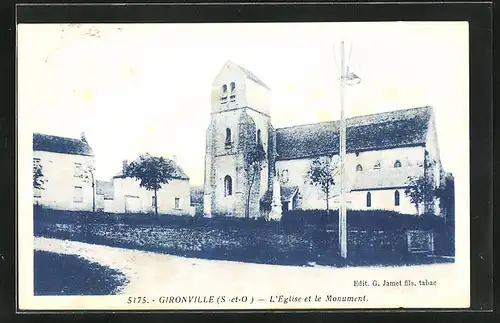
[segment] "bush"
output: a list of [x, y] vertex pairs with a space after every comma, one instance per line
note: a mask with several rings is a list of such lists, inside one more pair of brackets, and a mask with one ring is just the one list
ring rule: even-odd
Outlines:
[[[445, 230], [447, 226], [443, 218], [430, 214], [426, 214], [419, 216], [407, 214], [402, 214], [394, 211], [380, 210], [347, 210], [347, 224], [349, 229], [392, 230], [390, 231], [409, 230], [434, 230], [438, 232]], [[338, 210], [332, 210], [327, 216], [325, 210], [294, 210], [283, 213], [282, 222], [285, 225], [301, 226], [300, 227], [309, 225], [328, 228], [338, 228]]]

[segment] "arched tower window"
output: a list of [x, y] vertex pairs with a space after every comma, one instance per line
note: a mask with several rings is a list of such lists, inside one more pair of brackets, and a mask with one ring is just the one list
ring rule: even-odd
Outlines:
[[356, 167], [356, 171], [358, 172], [363, 170], [363, 169], [362, 165], [358, 164]]
[[398, 168], [402, 166], [400, 161], [398, 160], [396, 160], [394, 164], [394, 168]]
[[224, 179], [224, 196], [231, 196], [232, 194], [232, 179], [228, 174]]
[[235, 94], [236, 88], [235, 82], [231, 82], [230, 85], [230, 98], [233, 102], [235, 98]]
[[256, 140], [257, 138], [257, 143], [262, 143], [261, 138], [261, 131], [259, 128], [257, 131], [257, 136]]
[[223, 100], [226, 100], [227, 98], [227, 86], [225, 83], [223, 86], [222, 84], [221, 91], [221, 98], [219, 99]]
[[366, 199], [366, 205], [367, 207], [371, 207], [372, 202], [371, 199], [371, 193], [369, 192], [367, 192]]
[[400, 194], [398, 190], [397, 189], [394, 193], [394, 204], [395, 206], [399, 206], [400, 204]]
[[231, 130], [230, 128], [226, 128], [225, 137], [225, 145], [226, 147], [230, 147], [232, 145], [231, 136]]

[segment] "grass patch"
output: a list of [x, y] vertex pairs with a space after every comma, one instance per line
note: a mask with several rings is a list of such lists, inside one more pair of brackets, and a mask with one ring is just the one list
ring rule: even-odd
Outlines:
[[124, 275], [117, 271], [88, 261], [77, 256], [60, 254], [42, 251], [34, 251], [34, 295], [113, 295], [117, 293], [120, 287], [128, 282]]

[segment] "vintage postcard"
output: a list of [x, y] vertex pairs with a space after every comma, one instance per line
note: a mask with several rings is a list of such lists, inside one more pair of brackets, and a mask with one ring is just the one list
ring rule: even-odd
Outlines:
[[369, 23], [242, 23], [194, 24], [19, 24], [17, 32], [18, 112], [18, 298], [20, 310], [180, 310], [464, 308], [470, 305], [469, 238], [469, 45], [468, 22], [377, 22]]

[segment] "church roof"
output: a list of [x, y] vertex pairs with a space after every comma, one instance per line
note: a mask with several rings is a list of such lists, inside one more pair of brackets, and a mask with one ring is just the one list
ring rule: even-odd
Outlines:
[[356, 176], [352, 190], [354, 191], [359, 190], [378, 189], [383, 188], [383, 189], [404, 187], [408, 186], [408, 176], [413, 176], [417, 177], [422, 176], [424, 171], [423, 167], [415, 166], [410, 167], [390, 168], [375, 170], [356, 172]]
[[260, 79], [253, 73], [240, 65], [237, 66], [245, 73], [247, 77], [253, 81], [269, 90], [271, 89]]
[[35, 133], [33, 135], [33, 151], [42, 151], [58, 153], [67, 154], [89, 156], [94, 156], [94, 153], [90, 145], [82, 140], [64, 137], [43, 134]]
[[113, 199], [113, 182], [112, 182], [97, 180], [96, 183], [96, 194], [99, 195], [103, 195], [104, 197], [104, 199]]
[[[387, 112], [350, 118], [346, 119], [347, 131], [347, 152], [353, 152], [386, 149], [409, 146], [424, 145], [426, 141], [426, 136], [432, 112], [432, 107], [421, 107]], [[326, 122], [294, 126], [276, 129], [276, 138], [277, 160], [299, 159], [331, 154], [339, 154], [339, 136], [340, 120]]]

